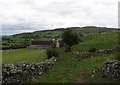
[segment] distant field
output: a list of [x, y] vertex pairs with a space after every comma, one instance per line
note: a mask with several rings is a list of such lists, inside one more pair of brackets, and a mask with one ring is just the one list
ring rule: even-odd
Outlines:
[[63, 31], [58, 31], [54, 30], [56, 31], [47, 31], [41, 32], [37, 31], [39, 32], [35, 32], [34, 31], [33, 36], [37, 37], [35, 36], [39, 36], [40, 39], [40, 37], [43, 38], [53, 38], [58, 36], [62, 36], [61, 35]]
[[107, 32], [104, 34], [105, 33], [101, 34], [103, 33], [93, 36], [90, 38], [90, 36], [86, 36], [84, 40], [86, 40], [77, 45], [73, 47], [74, 50], [81, 51], [87, 51], [91, 48], [95, 48], [94, 47], [98, 50], [103, 49], [113, 48], [112, 47], [118, 44], [118, 34], [117, 33], [113, 31], [114, 32]]
[[3, 51], [2, 56], [2, 63], [17, 63], [23, 61], [30, 62], [28, 63], [36, 62], [40, 62], [45, 60], [46, 59], [47, 59], [46, 55], [45, 51], [46, 52], [45, 50], [37, 50], [25, 48], [23, 49], [9, 50]]

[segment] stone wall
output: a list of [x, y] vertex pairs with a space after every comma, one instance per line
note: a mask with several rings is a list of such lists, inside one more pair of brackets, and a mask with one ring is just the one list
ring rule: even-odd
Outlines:
[[110, 49], [107, 49], [99, 50], [95, 52], [78, 52], [74, 51], [73, 54], [74, 55], [81, 59], [83, 59], [93, 57], [100, 54], [107, 53], [111, 53], [115, 51], [119, 51], [118, 52], [120, 51], [120, 45], [118, 45]]
[[57, 60], [57, 58], [55, 57], [54, 57], [50, 58], [51, 59], [44, 61], [46, 62], [34, 63], [30, 64], [26, 62], [21, 62], [17, 64], [3, 64], [2, 67], [2, 82], [5, 83], [28, 83], [32, 81], [35, 77], [41, 76], [41, 74], [42, 74], [52, 67], [55, 63]]
[[108, 59], [104, 64], [103, 66], [98, 68], [99, 69], [93, 70], [92, 75], [92, 77], [97, 76], [97, 74], [99, 74], [103, 77], [105, 77], [109, 79], [120, 80], [120, 61], [116, 60], [110, 60]]

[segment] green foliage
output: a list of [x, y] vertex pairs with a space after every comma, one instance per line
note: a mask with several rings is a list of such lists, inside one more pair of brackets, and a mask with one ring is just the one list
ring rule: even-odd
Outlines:
[[96, 52], [97, 49], [96, 48], [93, 48], [89, 49], [89, 52]]
[[60, 36], [62, 33], [61, 29], [60, 31], [55, 30], [53, 31], [38, 31], [31, 33], [26, 33], [18, 34], [10, 36], [6, 36], [2, 37], [2, 49], [4, 50], [11, 49], [15, 49], [24, 48], [30, 45], [31, 44], [31, 40], [34, 39], [47, 38], [47, 39], [50, 38], [50, 39], [53, 38], [58, 37], [56, 38], [60, 37]]
[[2, 40], [2, 49], [4, 50], [9, 49], [13, 49], [24, 48], [30, 45], [31, 41], [30, 43], [31, 39], [29, 38], [25, 38], [24, 36], [24, 38], [20, 36], [15, 36], [17, 37], [13, 36], [6, 36], [8, 37], [3, 37]]
[[57, 50], [53, 49], [48, 49], [46, 52], [48, 59], [54, 56], [55, 57], [59, 57], [59, 52]]
[[77, 36], [74, 32], [73, 34], [72, 30], [68, 29], [65, 31], [64, 32], [62, 35], [62, 40], [65, 44], [67, 46], [67, 50], [70, 51], [71, 51], [71, 47], [76, 44], [78, 44], [80, 40], [79, 36]]

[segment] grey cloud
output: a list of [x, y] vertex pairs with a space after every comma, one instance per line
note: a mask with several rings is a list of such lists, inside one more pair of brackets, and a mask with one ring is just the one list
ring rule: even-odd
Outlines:
[[[3, 27], [3, 30], [7, 30], [6, 32], [11, 29], [18, 30], [23, 32], [24, 30], [28, 31], [32, 30], [51, 29], [59, 27], [79, 26], [91, 25], [111, 27], [117, 27], [118, 23], [117, 22], [118, 6], [117, 8], [118, 2], [118, 0], [10, 0], [2, 0], [4, 1], [0, 1], [0, 11], [2, 7], [3, 10], [4, 8], [4, 11], [0, 13], [0, 24], [4, 24], [9, 26], [11, 27]], [[11, 24], [15, 26], [10, 26]], [[15, 30], [14, 33], [16, 32]], [[3, 4], [5, 5], [2, 5]]]

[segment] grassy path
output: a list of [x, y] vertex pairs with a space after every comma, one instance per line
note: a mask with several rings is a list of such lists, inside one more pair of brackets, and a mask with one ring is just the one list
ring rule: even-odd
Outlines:
[[72, 56], [68, 54], [65, 54], [59, 58], [59, 60], [55, 66], [47, 72], [44, 74], [39, 78], [34, 81], [34, 82], [39, 83], [85, 83], [83, 82], [87, 83], [92, 82], [90, 83], [94, 82], [92, 83], [97, 82], [111, 82], [111, 81], [100, 78], [101, 79], [92, 79], [91, 77], [92, 69], [97, 68], [97, 67], [102, 65], [104, 61], [105, 63], [106, 59], [111, 58], [113, 58], [116, 53], [112, 53], [110, 54], [105, 54], [97, 56], [91, 59], [92, 58], [88, 58], [83, 60], [82, 61], [77, 58]]

